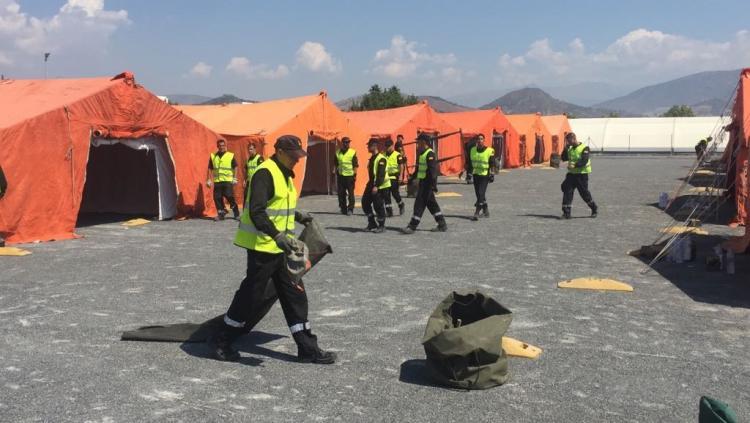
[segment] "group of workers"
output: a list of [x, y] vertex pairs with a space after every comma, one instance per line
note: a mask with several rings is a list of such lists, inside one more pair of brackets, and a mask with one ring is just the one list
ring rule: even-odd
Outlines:
[[[292, 135], [278, 137], [274, 145], [275, 153], [266, 161], [257, 154], [254, 146], [249, 146], [246, 167], [245, 201], [234, 243], [246, 250], [246, 275], [234, 295], [220, 328], [209, 340], [214, 358], [223, 361], [237, 361], [242, 357], [232, 344], [244, 332], [253, 312], [261, 308], [266, 290], [273, 284], [289, 329], [296, 344], [298, 361], [306, 363], [333, 364], [337, 358], [335, 353], [321, 349], [308, 318], [308, 300], [303, 282], [288, 273], [288, 257], [302, 248], [294, 236], [295, 222], [305, 224], [314, 219], [310, 214], [297, 208], [297, 193], [294, 182], [294, 167], [299, 160], [307, 155], [299, 138]], [[417, 183], [413, 214], [403, 233], [413, 235], [419, 224], [426, 207], [438, 222], [433, 231], [447, 232], [446, 220], [436, 200], [438, 169], [438, 161], [428, 134], [420, 134], [417, 138], [418, 148], [415, 172], [408, 175], [402, 137], [384, 143], [385, 151], [381, 151], [379, 139], [369, 139], [368, 179], [362, 199], [362, 207], [368, 219], [367, 231], [384, 233], [386, 218], [392, 214], [392, 196], [402, 215], [405, 207], [398, 188], [404, 176], [411, 183]], [[592, 211], [592, 218], [597, 216], [597, 207], [588, 190], [588, 175], [592, 171], [589, 148], [578, 142], [574, 134], [568, 134], [562, 160], [568, 162], [568, 173], [561, 187], [563, 191], [563, 218], [569, 219], [573, 194], [576, 189]], [[468, 153], [476, 198], [473, 220], [489, 216], [486, 195], [487, 186], [493, 179], [496, 168], [493, 148], [485, 145], [484, 137], [480, 135]], [[238, 212], [231, 194], [232, 185], [237, 184], [236, 163], [233, 155], [226, 150], [226, 141], [218, 140], [218, 150], [210, 156], [208, 185], [214, 185], [214, 196], [221, 219], [226, 213], [222, 199], [228, 197], [236, 218]], [[343, 138], [341, 150], [337, 151], [335, 171], [339, 182], [339, 204], [342, 215], [351, 215], [354, 208], [354, 184], [359, 163], [348, 138]]]

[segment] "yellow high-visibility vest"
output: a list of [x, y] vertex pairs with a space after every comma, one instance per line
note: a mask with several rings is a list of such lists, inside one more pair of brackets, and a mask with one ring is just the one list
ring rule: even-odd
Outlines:
[[429, 147], [418, 157], [418, 170], [417, 179], [421, 180], [425, 179], [427, 174], [427, 160], [428, 154], [434, 151]]
[[214, 182], [232, 182], [234, 178], [233, 173], [232, 162], [234, 158], [234, 154], [228, 151], [221, 156], [215, 153], [211, 153], [211, 160], [213, 168]]
[[356, 154], [353, 148], [349, 148], [344, 154], [341, 150], [336, 151], [336, 155], [338, 166], [338, 174], [342, 176], [353, 176], [354, 174], [353, 160]]
[[[372, 170], [373, 174], [373, 184], [377, 178], [377, 173], [378, 163], [382, 160], [387, 160], [385, 156], [381, 153], [378, 153], [373, 162], [373, 166]], [[382, 183], [376, 188], [381, 189], [391, 188], [391, 181], [387, 174], [386, 174], [384, 178]]]
[[471, 148], [470, 154], [470, 158], [472, 165], [472, 171], [473, 175], [482, 176], [486, 176], [489, 174], [490, 164], [490, 159], [495, 155], [494, 149], [490, 147], [486, 147], [482, 152], [479, 152], [476, 146]]

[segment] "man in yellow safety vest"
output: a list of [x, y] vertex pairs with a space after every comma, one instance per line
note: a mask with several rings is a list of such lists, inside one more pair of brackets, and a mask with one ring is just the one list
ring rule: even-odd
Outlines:
[[215, 220], [224, 220], [225, 216], [227, 212], [224, 205], [224, 198], [228, 201], [236, 220], [239, 216], [239, 210], [234, 197], [233, 186], [237, 184], [236, 172], [237, 164], [232, 152], [227, 151], [226, 141], [220, 138], [217, 142], [217, 152], [211, 153], [208, 165], [207, 187], [213, 187], [213, 198], [218, 214]]
[[368, 143], [368, 151], [372, 154], [368, 164], [368, 181], [362, 199], [362, 207], [368, 219], [368, 227], [364, 230], [376, 233], [381, 233], [385, 231], [386, 212], [385, 211], [385, 197], [389, 195], [392, 180], [388, 177], [388, 161], [386, 157], [380, 153], [380, 148], [377, 139], [370, 139]]
[[405, 158], [399, 151], [394, 148], [393, 140], [389, 139], [385, 141], [386, 152], [384, 154], [387, 160], [387, 171], [391, 184], [389, 191], [384, 196], [386, 212], [387, 217], [393, 217], [393, 208], [391, 200], [391, 195], [399, 208], [399, 215], [403, 215], [405, 210], [405, 205], [400, 194], [400, 186], [401, 172], [406, 163]]
[[338, 199], [340, 210], [342, 214], [352, 216], [355, 202], [355, 196], [354, 192], [357, 172], [358, 168], [358, 161], [355, 150], [349, 147], [351, 142], [350, 137], [343, 137], [341, 141], [342, 146], [336, 153], [336, 164], [334, 172], [337, 178]]
[[471, 166], [476, 199], [475, 206], [475, 212], [472, 220], [476, 221], [480, 217], [489, 217], [489, 212], [486, 197], [487, 188], [489, 183], [494, 181], [495, 163], [496, 165], [494, 148], [485, 146], [485, 136], [481, 134], [476, 137], [474, 145], [471, 149], [469, 155]]
[[594, 218], [598, 216], [598, 205], [594, 202], [588, 187], [589, 181], [589, 175], [592, 170], [589, 147], [578, 141], [575, 134], [571, 132], [566, 135], [566, 147], [562, 154], [561, 161], [568, 161], [568, 172], [561, 186], [563, 193], [562, 211], [563, 211], [562, 219], [571, 219], [572, 202], [575, 190], [577, 189], [581, 197], [591, 209], [591, 217]]
[[300, 244], [294, 237], [295, 222], [306, 223], [313, 219], [309, 213], [296, 209], [297, 197], [293, 169], [297, 162], [306, 155], [298, 137], [291, 135], [285, 135], [278, 138], [275, 144], [276, 153], [259, 166], [252, 178], [246, 207], [243, 211], [234, 244], [247, 250], [247, 272], [225, 315], [220, 329], [210, 340], [214, 358], [223, 361], [239, 361], [240, 355], [232, 346], [233, 341], [243, 333], [243, 328], [262, 298], [270, 278], [274, 285], [287, 323], [298, 348], [298, 361], [308, 363], [333, 364], [337, 356], [333, 353], [321, 350], [318, 345], [316, 336], [312, 334], [308, 317], [308, 300], [303, 282], [292, 278], [287, 271], [286, 255], [300, 251]]
[[403, 232], [405, 234], [413, 234], [416, 230], [421, 220], [423, 213], [426, 207], [437, 221], [437, 227], [431, 230], [434, 232], [447, 232], [447, 224], [444, 216], [435, 198], [435, 192], [437, 192], [438, 163], [436, 155], [430, 146], [430, 135], [422, 133], [418, 136], [417, 167], [416, 172], [410, 177], [418, 180], [418, 188], [414, 206], [413, 215], [408, 225]]
[[255, 172], [258, 167], [264, 160], [262, 156], [257, 153], [255, 145], [253, 143], [249, 143], [247, 149], [248, 147], [248, 160], [246, 161], [245, 172], [244, 192], [243, 199], [243, 205], [247, 200], [247, 196], [250, 184], [251, 177]]

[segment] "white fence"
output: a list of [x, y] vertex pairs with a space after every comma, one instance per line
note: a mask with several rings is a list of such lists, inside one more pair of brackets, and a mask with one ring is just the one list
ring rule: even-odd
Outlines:
[[[694, 148], [698, 141], [710, 136], [716, 139], [722, 128], [731, 122], [731, 118], [711, 117], [696, 117], [692, 118], [603, 118], [569, 119], [570, 125], [578, 140], [584, 142], [595, 152], [689, 152], [695, 152]], [[727, 140], [724, 133], [719, 149], [723, 150]]]

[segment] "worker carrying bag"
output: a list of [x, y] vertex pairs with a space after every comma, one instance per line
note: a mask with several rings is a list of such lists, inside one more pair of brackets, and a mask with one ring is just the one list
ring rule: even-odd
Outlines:
[[426, 354], [427, 368], [432, 377], [439, 383], [451, 387], [469, 389], [485, 389], [501, 385], [507, 382], [509, 378], [507, 357], [501, 346], [501, 341], [512, 320], [512, 312], [493, 299], [479, 292], [458, 293], [453, 292], [437, 306], [429, 318], [422, 342]]

